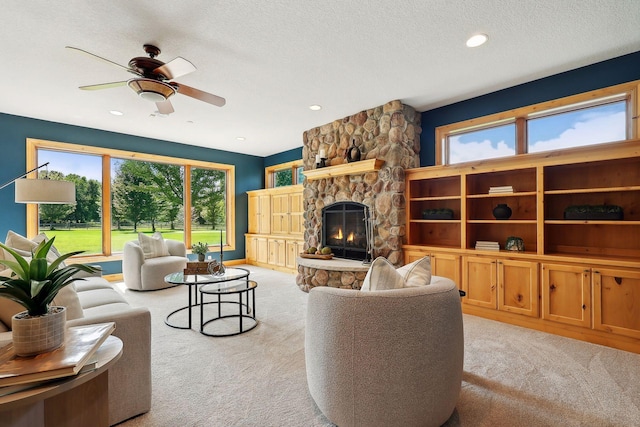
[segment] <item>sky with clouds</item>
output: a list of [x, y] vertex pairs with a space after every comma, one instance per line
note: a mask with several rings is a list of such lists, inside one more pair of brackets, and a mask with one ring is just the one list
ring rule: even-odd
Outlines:
[[[528, 125], [529, 153], [538, 152], [622, 140], [626, 138], [626, 106], [624, 101], [596, 107], [529, 120]], [[508, 156], [515, 154], [515, 124], [508, 124], [489, 129], [485, 129], [451, 137], [450, 142], [450, 163], [455, 163]]]

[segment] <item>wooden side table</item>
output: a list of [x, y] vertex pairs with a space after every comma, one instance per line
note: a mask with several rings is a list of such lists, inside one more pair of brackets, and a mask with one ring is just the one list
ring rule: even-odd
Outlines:
[[123, 345], [121, 340], [114, 336], [109, 336], [96, 352], [97, 360], [96, 369], [67, 378], [51, 382], [26, 390], [0, 397], [0, 427], [65, 426], [73, 427], [96, 426], [109, 427], [108, 377], [108, 369], [121, 357]]

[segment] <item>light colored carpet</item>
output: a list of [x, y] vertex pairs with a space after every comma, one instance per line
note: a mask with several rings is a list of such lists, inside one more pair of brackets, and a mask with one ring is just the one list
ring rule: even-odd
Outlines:
[[[333, 426], [316, 407], [307, 390], [304, 359], [304, 332], [307, 295], [296, 287], [295, 276], [252, 266], [242, 266], [251, 270], [251, 278], [259, 283], [256, 293], [256, 312], [260, 323], [255, 329], [242, 335], [224, 338], [205, 337], [197, 331], [199, 313], [194, 311], [194, 330], [177, 330], [164, 325], [165, 315], [187, 302], [186, 287], [178, 287], [152, 292], [136, 292], [120, 287], [131, 304], [150, 307], [152, 315], [152, 346], [153, 400], [151, 412], [122, 423], [122, 427], [155, 426], [301, 426]], [[465, 359], [462, 390], [456, 410], [445, 426], [640, 426], [640, 355], [591, 344], [465, 315]], [[177, 316], [176, 321], [186, 322], [186, 317]]]

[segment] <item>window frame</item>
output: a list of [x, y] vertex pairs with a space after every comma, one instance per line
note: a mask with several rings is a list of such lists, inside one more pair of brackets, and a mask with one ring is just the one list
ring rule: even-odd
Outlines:
[[449, 165], [449, 137], [468, 132], [501, 125], [513, 122], [516, 126], [516, 155], [526, 154], [528, 150], [527, 131], [527, 123], [529, 119], [539, 118], [549, 115], [572, 111], [622, 100], [626, 100], [627, 106], [626, 140], [636, 139], [640, 134], [640, 122], [637, 115], [640, 110], [640, 98], [638, 94], [640, 87], [640, 79], [632, 82], [625, 83], [535, 104], [463, 121], [437, 127], [435, 131], [435, 165]]
[[298, 178], [296, 172], [298, 168], [303, 166], [303, 162], [302, 159], [274, 165], [265, 168], [265, 188], [275, 188], [275, 173], [286, 170], [291, 170], [292, 176], [292, 185], [302, 184], [302, 182], [298, 182]]
[[[84, 262], [94, 262], [118, 260], [123, 258], [120, 252], [113, 254], [111, 246], [111, 232], [112, 222], [110, 197], [111, 193], [111, 158], [172, 164], [184, 167], [184, 179], [183, 183], [185, 187], [183, 204], [185, 213], [184, 222], [184, 241], [187, 248], [191, 248], [191, 219], [189, 214], [191, 205], [191, 167], [223, 170], [226, 174], [226, 214], [227, 222], [225, 251], [236, 250], [235, 231], [236, 227], [235, 212], [235, 165], [225, 164], [175, 157], [69, 143], [27, 138], [26, 143], [26, 169], [30, 170], [37, 167], [37, 153], [39, 149], [66, 152], [77, 154], [97, 155], [102, 157], [102, 254], [94, 254], [85, 256], [77, 255]], [[26, 204], [26, 230], [27, 236], [35, 236], [39, 232], [37, 204]]]

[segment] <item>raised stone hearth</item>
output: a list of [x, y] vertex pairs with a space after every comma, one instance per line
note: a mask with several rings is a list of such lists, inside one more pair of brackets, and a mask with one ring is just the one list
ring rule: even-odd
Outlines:
[[304, 276], [304, 283], [297, 283], [301, 289], [306, 292], [316, 286], [326, 286], [351, 289], [360, 289], [370, 265], [365, 265], [360, 261], [334, 258], [330, 260], [309, 259], [298, 257], [297, 261], [298, 265], [299, 273], [298, 277]]
[[[304, 225], [305, 248], [320, 245], [322, 233], [322, 209], [338, 201], [351, 201], [364, 204], [370, 208], [373, 224], [373, 251], [371, 259], [381, 255], [397, 266], [403, 265], [402, 242], [405, 232], [405, 195], [404, 169], [419, 167], [420, 135], [420, 115], [413, 108], [395, 100], [384, 105], [358, 113], [306, 131], [303, 136], [303, 160], [305, 172], [316, 168], [315, 158], [322, 151], [326, 154], [327, 166], [335, 166], [347, 163], [345, 152], [355, 146], [361, 151], [361, 160], [378, 159], [385, 161], [378, 171], [326, 177], [304, 181]], [[297, 285], [305, 291], [314, 286], [330, 286], [360, 288], [365, 275], [353, 273], [353, 281], [350, 275], [338, 273], [342, 270], [315, 268], [298, 264]]]

